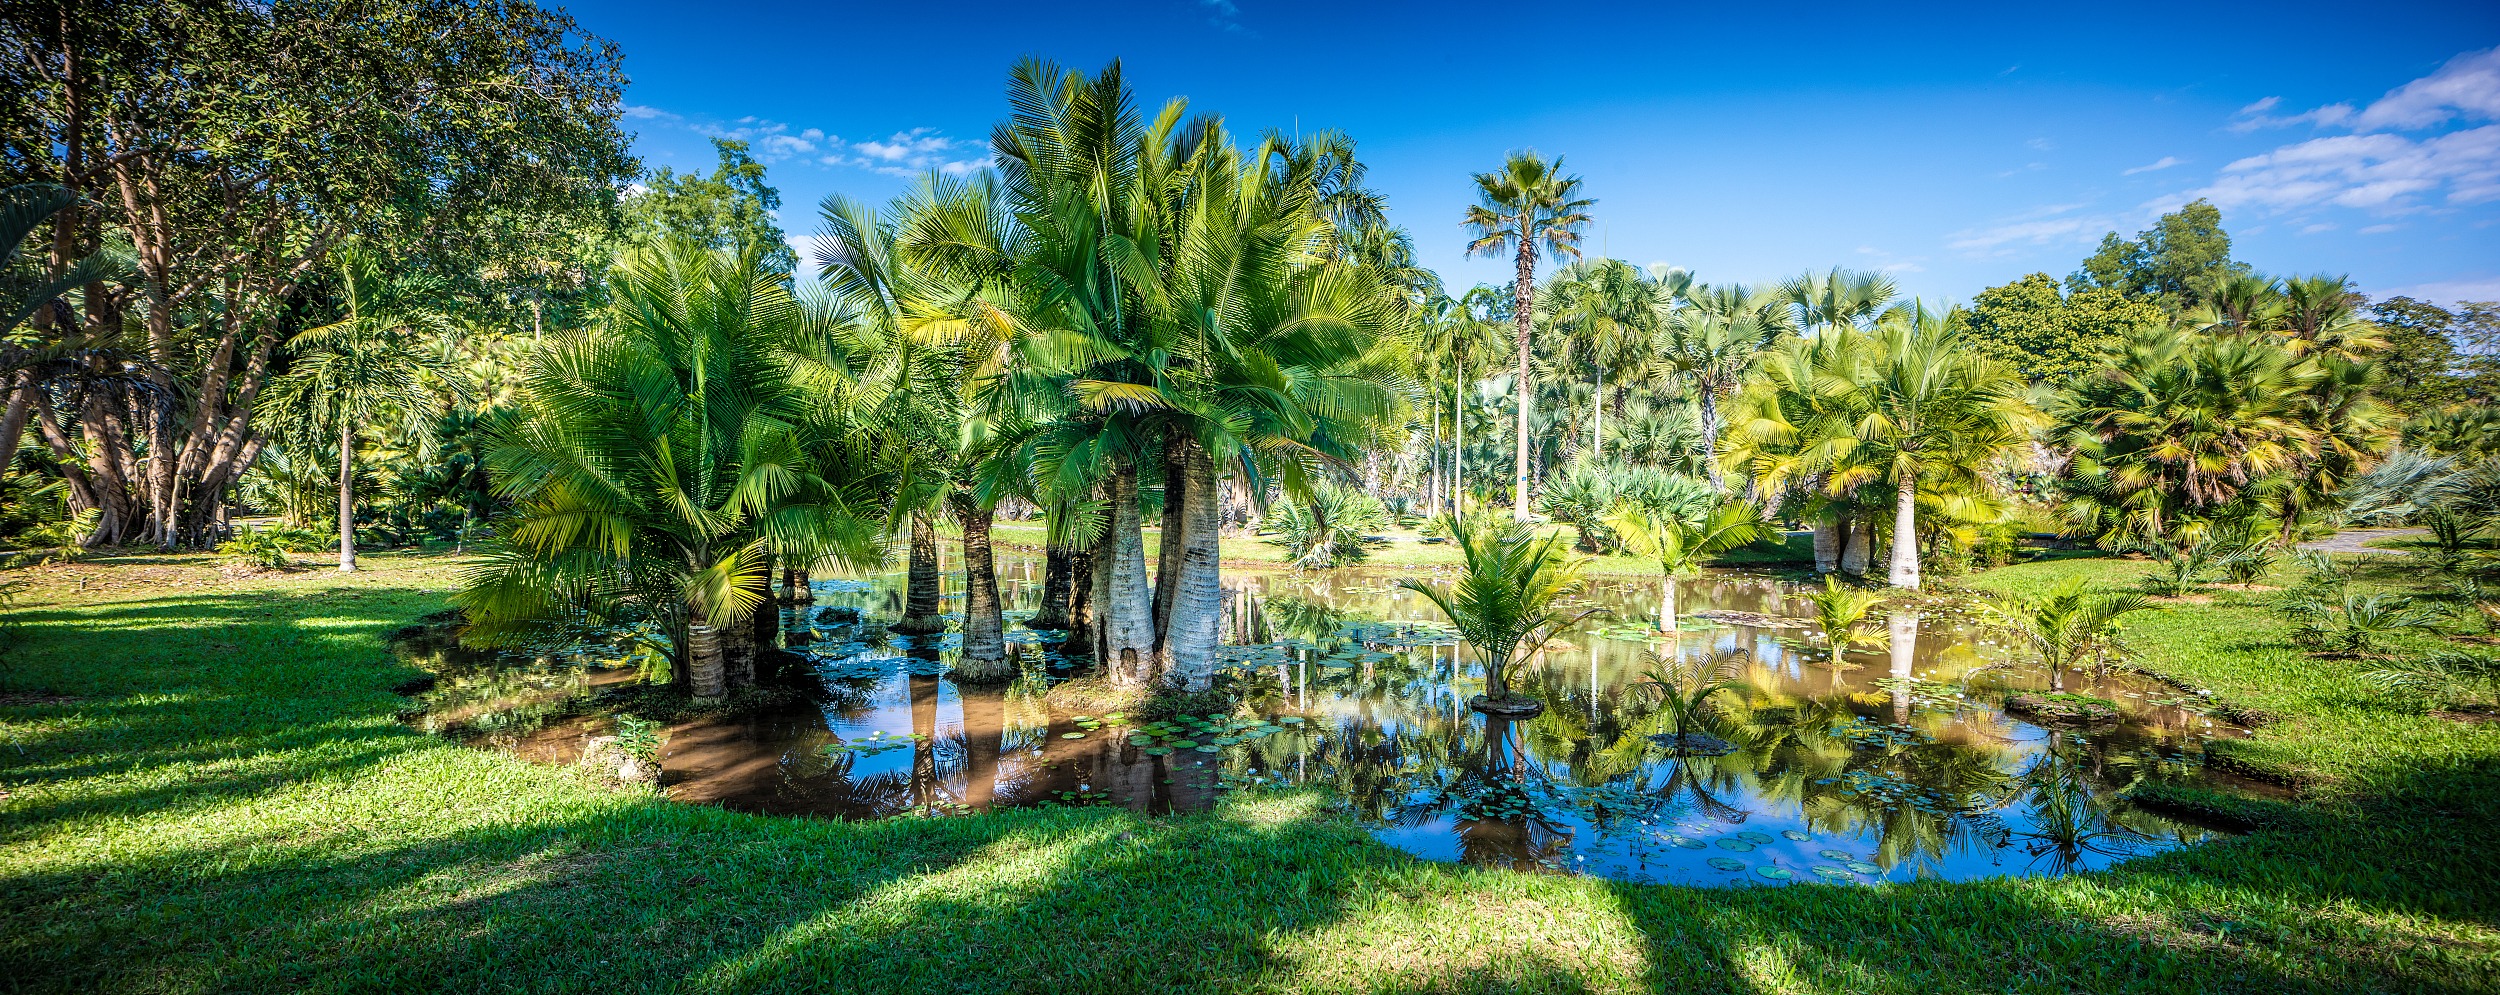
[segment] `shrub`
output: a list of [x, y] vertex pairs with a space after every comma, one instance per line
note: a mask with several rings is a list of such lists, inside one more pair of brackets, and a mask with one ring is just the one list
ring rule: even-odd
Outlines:
[[1309, 505], [1289, 499], [1274, 504], [1262, 527], [1278, 536], [1272, 541], [1286, 548], [1293, 566], [1300, 568], [1328, 568], [1361, 561], [1378, 541], [1371, 535], [1388, 527], [1388, 511], [1375, 497], [1329, 482], [1316, 487]]
[[290, 547], [278, 532], [268, 531], [246, 525], [231, 538], [217, 546], [216, 551], [230, 561], [254, 567], [273, 568], [287, 566], [290, 561]]

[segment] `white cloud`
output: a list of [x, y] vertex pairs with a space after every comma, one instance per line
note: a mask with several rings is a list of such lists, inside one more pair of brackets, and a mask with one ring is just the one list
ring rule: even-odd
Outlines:
[[2357, 233], [2365, 235], [2386, 233], [2397, 230], [2402, 226], [2394, 224], [2374, 224], [2357, 229]]
[[2500, 199], [2500, 125], [2490, 125], [2418, 140], [2389, 133], [2315, 138], [2229, 163], [2210, 185], [2187, 193], [2187, 198], [2204, 197], [2225, 208], [2251, 206], [2280, 211], [2316, 205], [2331, 205], [2389, 212], [2417, 210], [2430, 200], [2458, 206]]
[[2167, 169], [2182, 164], [2186, 161], [2174, 156], [2165, 156], [2151, 163], [2123, 170], [2121, 175], [2131, 175]]
[[2347, 104], [2332, 104], [2303, 113], [2284, 116], [2274, 116], [2270, 112], [2280, 104], [2281, 97], [2269, 96], [2241, 108], [2235, 115], [2236, 119], [2229, 127], [2231, 131], [2243, 133], [2260, 129], [2284, 127], [2302, 123], [2318, 125], [2331, 125], [2343, 122], [2353, 115], [2353, 108]]
[[2391, 290], [2385, 296], [2406, 296], [2421, 300], [2436, 302], [2475, 301], [2500, 301], [2500, 274], [2452, 280], [2432, 282]]
[[627, 104], [620, 108], [621, 117], [631, 120], [650, 120], [675, 121], [680, 119], [678, 115], [654, 107]]
[[2306, 225], [2299, 229], [2301, 234], [2311, 234], [2334, 230], [2338, 227], [2334, 222], [2321, 222]]
[[2082, 205], [2052, 205], [1993, 225], [1959, 231], [1949, 236], [1948, 247], [1957, 251], [1980, 256], [2008, 254], [2014, 245], [2089, 244], [2114, 225], [2104, 217], [2062, 216]]
[[932, 169], [956, 176], [975, 172], [985, 164], [985, 149], [978, 143], [952, 138], [929, 126], [897, 132], [886, 139], [850, 142], [819, 127], [796, 128], [788, 123], [749, 115], [730, 122], [691, 121], [673, 113], [645, 107], [628, 107], [625, 116], [681, 125], [703, 135], [747, 142], [755, 159], [768, 165], [797, 159], [823, 166], [859, 168], [894, 176], [913, 176]]
[[2056, 146], [2047, 138], [2032, 138], [2025, 143], [2027, 147], [2034, 150], [2043, 151], [2053, 150]]
[[2363, 130], [2416, 129], [2438, 125], [2460, 117], [2470, 121], [2500, 119], [2500, 47], [2477, 52], [2461, 53], [2432, 74], [2396, 88], [2368, 106], [2353, 121], [2355, 127]]

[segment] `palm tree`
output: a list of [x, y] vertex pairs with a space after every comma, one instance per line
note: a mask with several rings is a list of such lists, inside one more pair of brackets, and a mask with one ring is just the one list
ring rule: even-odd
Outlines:
[[1886, 317], [1880, 339], [1883, 354], [1868, 385], [1868, 416], [1857, 425], [1855, 443], [1877, 449], [1875, 458], [1856, 461], [1862, 467], [1882, 463], [1895, 489], [1895, 516], [1888, 583], [1915, 590], [1921, 585], [1916, 506], [1922, 479], [1977, 488], [1996, 457], [2030, 443], [2029, 429], [2037, 416], [2024, 397], [2025, 381], [2011, 368], [1961, 346], [1962, 312], [1955, 308], [1940, 315], [1916, 305]]
[[1862, 326], [1870, 322], [1882, 312], [1896, 294], [1894, 283], [1882, 274], [1859, 272], [1836, 267], [1826, 273], [1808, 272], [1781, 285], [1780, 295], [1797, 310], [1797, 325], [1807, 334]]
[[1810, 337], [1788, 339], [1758, 358], [1754, 372], [1737, 399], [1728, 429], [1727, 465], [1742, 468], [1766, 500], [1785, 495], [1803, 499], [1803, 516], [1814, 522], [1816, 571], [1862, 572], [1862, 562], [1847, 555], [1866, 545], [1857, 516], [1857, 488], [1871, 473], [1857, 462], [1870, 453], [1856, 445], [1856, 429], [1871, 416], [1869, 392], [1863, 388], [1877, 360], [1874, 338], [1847, 326]]
[[1444, 519], [1444, 526], [1459, 540], [1464, 566], [1455, 584], [1444, 586], [1405, 579], [1398, 586], [1421, 594], [1446, 616], [1463, 639], [1477, 650], [1484, 666], [1487, 692], [1470, 703], [1472, 707], [1489, 714], [1524, 715], [1543, 710], [1541, 701], [1512, 693], [1510, 677], [1527, 650], [1542, 646], [1599, 610], [1571, 614], [1564, 602], [1579, 591], [1582, 560], [1567, 551], [1560, 536], [1528, 537], [1480, 519]]
[[1587, 451], [1596, 459], [1604, 458], [1604, 418], [1617, 373], [1639, 354], [1657, 323], [1659, 287], [1641, 270], [1617, 258], [1572, 262], [1556, 272], [1538, 306], [1541, 312], [1567, 334], [1568, 363], [1587, 366], [1591, 373], [1593, 419]]
[[1764, 532], [1758, 510], [1747, 502], [1725, 501], [1712, 508], [1704, 518], [1690, 519], [1635, 502], [1621, 502], [1605, 520], [1631, 552], [1660, 561], [1662, 568], [1662, 598], [1659, 625], [1661, 632], [1677, 632], [1676, 583], [1679, 578], [1697, 575], [1705, 558], [1755, 542]]
[[753, 675], [730, 672], [722, 639], [743, 640], [746, 620], [767, 600], [768, 550], [776, 545], [819, 550], [825, 558], [863, 567], [882, 559], [873, 516], [861, 516], [847, 482], [822, 479], [807, 444], [809, 404], [791, 382], [788, 347], [799, 331], [801, 309], [759, 259], [671, 244], [630, 250], [614, 268], [607, 307], [593, 328], [552, 341], [529, 367], [520, 414], [488, 454], [498, 493], [515, 504], [493, 560], [475, 572], [455, 601], [468, 611], [472, 636], [491, 642], [552, 622], [640, 617], [659, 620], [671, 633], [676, 672], [696, 697], [712, 698]]
[[1563, 158], [1547, 161], [1531, 150], [1511, 153], [1499, 170], [1474, 175], [1481, 203], [1469, 207], [1462, 222], [1474, 235], [1467, 248], [1468, 254], [1492, 256], [1508, 252], [1515, 258], [1514, 311], [1518, 398], [1513, 513], [1514, 521], [1527, 521], [1529, 480], [1530, 336], [1535, 300], [1534, 274], [1539, 244], [1556, 255], [1577, 258], [1583, 229], [1591, 220], [1587, 211], [1596, 201], [1580, 196], [1580, 177], [1563, 175]]
[[1636, 687], [1659, 698], [1670, 717], [1674, 753], [1705, 752], [1712, 745], [1724, 752], [1730, 744], [1704, 742], [1715, 737], [1696, 736], [1691, 726], [1704, 714], [1710, 699], [1722, 693], [1751, 692], [1753, 688], [1743, 677], [1747, 656], [1739, 651], [1690, 658], [1650, 653], [1646, 672]]
[[2096, 595], [2088, 594], [2083, 578], [2072, 578], [2038, 597], [1994, 607], [2049, 675], [2051, 691], [2063, 690], [2063, 674], [2087, 663], [2102, 676], [2124, 648], [2118, 639], [2124, 616], [2154, 608], [2140, 593], [2124, 592]]
[[429, 302], [437, 288], [427, 282], [389, 277], [382, 257], [353, 243], [338, 250], [340, 296], [344, 313], [338, 321], [301, 332], [287, 344], [292, 360], [289, 371], [273, 383], [261, 402], [275, 424], [306, 434], [331, 432], [338, 446], [339, 571], [355, 571], [354, 452], [361, 427], [393, 411], [411, 417], [435, 397], [435, 389], [450, 369], [440, 356], [423, 348], [422, 334], [449, 332], [452, 319]]
[[1806, 597], [1815, 607], [1818, 627], [1825, 638], [1830, 656], [1829, 661], [1835, 668], [1844, 665], [1843, 652], [1863, 639], [1857, 628], [1873, 608], [1887, 599], [1882, 593], [1842, 587], [1837, 576], [1825, 574], [1823, 589], [1807, 591]]
[[2059, 438], [2076, 453], [2067, 473], [2070, 516], [2091, 526], [2105, 544], [2166, 540], [2192, 543], [2202, 535], [2203, 523], [2248, 499], [2258, 484], [2296, 466], [2313, 443], [2313, 430], [2302, 422], [2304, 392], [2319, 374], [2316, 364], [2298, 363], [2273, 344], [2238, 335], [2208, 336], [2169, 328], [2139, 329], [2106, 365], [2059, 395], [2051, 411]]
[[1719, 401], [1738, 388], [1760, 352], [1790, 330], [1786, 312], [1771, 295], [1756, 293], [1740, 286], [1703, 287], [1688, 290], [1688, 304], [1671, 308], [1672, 301], [1660, 301], [1666, 316], [1653, 346], [1652, 379], [1679, 381], [1692, 390], [1699, 408], [1707, 477], [1715, 490], [1726, 491], [1719, 457]]

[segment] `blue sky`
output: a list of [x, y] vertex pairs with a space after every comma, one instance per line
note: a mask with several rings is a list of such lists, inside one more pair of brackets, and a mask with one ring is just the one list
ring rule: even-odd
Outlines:
[[1585, 5], [1154, 0], [1137, 3], [686, 4], [606, 0], [568, 5], [586, 29], [621, 43], [630, 77], [628, 124], [648, 165], [710, 168], [709, 134], [748, 137], [784, 195], [783, 228], [805, 236], [823, 195], [888, 198], [917, 170], [980, 165], [1011, 61], [1032, 54], [1088, 70], [1120, 57], [1145, 104], [1180, 95], [1241, 131], [1336, 128], [1351, 134], [1423, 258], [1455, 288], [1507, 278], [1507, 263], [1464, 258], [1457, 219], [1473, 195], [1468, 178], [1518, 147], [1562, 154], [1598, 202], [1589, 248], [1638, 263], [1686, 265], [1706, 280], [1768, 280], [1835, 265], [1888, 270], [1909, 294], [1954, 301], [2034, 270], [2066, 275], [2108, 229], [2133, 234], [2160, 212], [2199, 195], [2220, 203], [2238, 256], [2271, 273], [2347, 272], [2370, 294], [2500, 300], [2500, 4], [1993, 5], [1905, 12], [1888, 5]]

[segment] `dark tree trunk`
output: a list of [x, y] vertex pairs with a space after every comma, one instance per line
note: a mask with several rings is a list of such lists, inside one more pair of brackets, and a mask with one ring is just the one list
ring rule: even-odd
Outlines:
[[945, 627], [942, 608], [936, 532], [933, 518], [926, 511], [916, 511], [911, 514], [906, 598], [902, 618], [890, 627], [893, 632], [908, 635], [922, 635], [942, 632]]
[[1069, 601], [1065, 625], [1068, 635], [1062, 646], [1062, 653], [1083, 656], [1093, 656], [1095, 643], [1094, 602], [1096, 586], [1094, 564], [1098, 545], [1084, 549], [1067, 551], [1066, 555], [1069, 561]]
[[1162, 469], [1164, 478], [1163, 501], [1153, 593], [1153, 613], [1155, 621], [1154, 646], [1158, 655], [1163, 654], [1170, 638], [1169, 629], [1173, 602], [1179, 588], [1185, 525], [1185, 507], [1190, 497], [1189, 484], [1184, 466], [1187, 450], [1196, 448], [1194, 440], [1174, 432], [1165, 447]]
[[960, 501], [956, 515], [962, 523], [966, 578], [963, 656], [954, 673], [959, 682], [993, 683], [1006, 681], [1014, 675], [1006, 660], [1001, 600], [996, 579], [991, 542], [992, 509]]
[[1077, 554], [1057, 546], [1048, 546], [1045, 551], [1045, 573], [1043, 589], [1038, 610], [1025, 624], [1033, 630], [1065, 630], [1070, 624], [1071, 580]]

